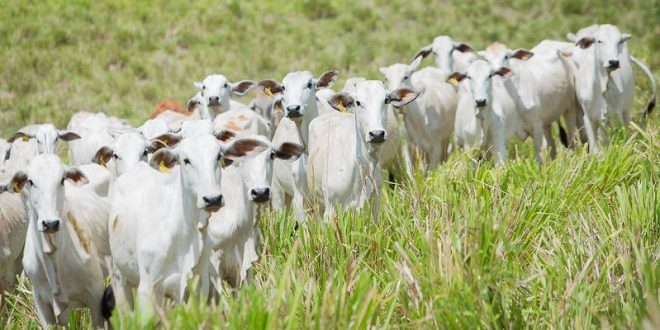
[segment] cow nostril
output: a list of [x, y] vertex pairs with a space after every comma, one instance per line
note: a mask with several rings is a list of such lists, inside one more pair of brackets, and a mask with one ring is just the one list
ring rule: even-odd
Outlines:
[[609, 60], [609, 66], [612, 68], [618, 68], [620, 63], [618, 60]]
[[219, 101], [219, 97], [217, 96], [211, 96], [213, 97], [209, 97], [209, 101], [213, 102], [217, 102]]
[[475, 100], [475, 103], [477, 107], [482, 107], [486, 106], [486, 100], [484, 99], [479, 99]]

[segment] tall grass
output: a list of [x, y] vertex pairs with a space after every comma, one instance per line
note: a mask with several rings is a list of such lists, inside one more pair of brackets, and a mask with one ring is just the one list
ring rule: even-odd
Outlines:
[[[415, 185], [383, 189], [381, 220], [373, 224], [367, 212], [345, 212], [329, 223], [308, 222], [294, 232], [292, 215], [272, 212], [261, 218], [261, 258], [254, 267], [251, 283], [237, 292], [225, 291], [217, 302], [209, 304], [195, 300], [173, 307], [154, 320], [140, 320], [135, 316], [123, 320], [126, 328], [161, 326], [172, 328], [386, 328], [660, 328], [660, 204], [658, 197], [660, 140], [657, 115], [652, 116], [643, 129], [635, 126], [626, 134], [615, 134], [611, 145], [598, 155], [589, 155], [582, 149], [560, 152], [557, 159], [540, 167], [534, 162], [529, 141], [516, 148], [520, 157], [499, 168], [489, 162], [474, 164], [470, 154], [454, 153], [449, 161], [427, 176], [417, 175]], [[318, 74], [329, 69], [340, 69], [343, 79], [356, 75], [379, 79], [378, 67], [406, 61], [437, 34], [447, 34], [481, 48], [498, 39], [514, 47], [531, 47], [543, 38], [563, 39], [565, 33], [596, 22], [611, 22], [635, 36], [630, 42], [632, 53], [653, 68], [659, 67], [658, 1], [446, 1], [278, 1], [262, 3], [231, 0], [189, 3], [176, 1], [157, 3], [65, 1], [40, 2], [0, 1], [0, 133], [5, 136], [27, 123], [51, 121], [63, 127], [72, 113], [84, 109], [103, 111], [141, 123], [161, 98], [188, 99], [194, 92], [193, 82], [212, 72], [224, 73], [232, 80], [283, 77], [288, 71], [306, 69]], [[19, 329], [38, 327], [27, 280], [23, 278], [16, 292], [7, 299], [1, 327]], [[638, 74], [634, 118], [639, 119], [649, 93], [647, 79]], [[76, 311], [70, 319], [71, 328], [89, 328], [88, 313]]]

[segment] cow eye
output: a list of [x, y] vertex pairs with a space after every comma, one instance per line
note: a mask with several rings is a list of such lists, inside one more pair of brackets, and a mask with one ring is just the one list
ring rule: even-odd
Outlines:
[[597, 40], [597, 43], [601, 44], [604, 42], [601, 40]]
[[227, 83], [225, 83], [224, 86], [224, 88], [229, 88], [229, 84]]
[[505, 61], [507, 59], [509, 59], [510, 55], [509, 56], [508, 54], [504, 56]]
[[356, 104], [359, 108], [361, 106], [361, 102], [360, 101], [356, 101]]
[[143, 157], [147, 157], [148, 153], [146, 149], [143, 153]]
[[66, 179], [66, 178], [63, 177], [61, 180], [60, 184], [63, 185]]
[[409, 78], [409, 76], [407, 75], [403, 77], [403, 80], [408, 80]]
[[184, 158], [184, 164], [189, 165], [191, 164], [190, 160], [186, 158], [185, 160]]
[[28, 183], [30, 186], [34, 186], [34, 184], [32, 180], [30, 179], [29, 178]]
[[312, 82], [311, 81], [307, 84], [307, 88], [310, 89], [312, 88]]
[[275, 152], [273, 150], [270, 154], [270, 156], [269, 156], [271, 160], [274, 160], [276, 155], [275, 156]]
[[205, 90], [206, 89], [206, 85], [203, 85], [202, 88], [203, 89]]
[[114, 154], [113, 157], [117, 160], [121, 159], [120, 158], [117, 154]]

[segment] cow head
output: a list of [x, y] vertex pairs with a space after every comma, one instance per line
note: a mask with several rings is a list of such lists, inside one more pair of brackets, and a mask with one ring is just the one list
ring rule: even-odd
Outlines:
[[417, 69], [421, 63], [422, 57], [416, 57], [409, 65], [397, 63], [392, 65], [388, 67], [381, 67], [380, 72], [384, 75], [389, 90], [393, 90], [397, 89], [401, 87], [413, 87], [411, 79], [413, 74]]
[[452, 72], [455, 68], [454, 57], [454, 52], [467, 53], [473, 52], [473, 49], [467, 43], [453, 41], [449, 36], [437, 36], [431, 44], [423, 48], [416, 54], [414, 58], [424, 58], [433, 53], [436, 63], [436, 67], [448, 74]]
[[65, 183], [81, 186], [89, 181], [79, 169], [65, 167], [59, 157], [49, 154], [42, 154], [35, 157], [31, 162], [26, 172], [20, 171], [16, 173], [10, 181], [2, 190], [10, 190], [17, 192], [25, 190], [24, 199], [28, 207], [30, 221], [35, 221], [31, 225], [39, 232], [47, 235], [43, 248], [45, 253], [50, 253], [57, 249], [49, 235], [56, 235], [69, 221], [65, 204]]
[[152, 153], [164, 147], [170, 147], [176, 145], [180, 139], [178, 135], [167, 133], [161, 135], [151, 140], [145, 139], [143, 135], [136, 131], [128, 131], [117, 135], [112, 146], [105, 146], [99, 149], [95, 155], [92, 161], [100, 165], [105, 166], [111, 161], [115, 162], [116, 175], [120, 176], [142, 161], [146, 162], [148, 154]]
[[220, 192], [221, 170], [221, 162], [223, 158], [235, 161], [253, 157], [269, 146], [260, 140], [247, 138], [237, 139], [227, 143], [222, 142], [215, 136], [208, 134], [201, 134], [185, 138], [173, 149], [159, 149], [150, 160], [150, 165], [154, 168], [167, 173], [176, 165], [180, 165], [180, 172], [183, 188], [188, 196], [192, 197], [197, 208], [203, 209], [208, 212], [214, 212], [223, 206], [223, 198]]
[[597, 56], [601, 65], [609, 71], [613, 71], [619, 68], [625, 46], [625, 42], [631, 38], [631, 34], [622, 34], [616, 26], [607, 24], [595, 27], [591, 27], [581, 30], [576, 37], [574, 34], [569, 33], [568, 38], [576, 43], [580, 48], [585, 49], [595, 45]]
[[483, 60], [478, 60], [471, 63], [466, 73], [453, 73], [449, 76], [449, 80], [454, 79], [460, 82], [465, 79], [469, 79], [469, 84], [474, 100], [478, 118], [483, 118], [483, 112], [489, 110], [492, 100], [492, 78], [497, 75], [500, 76], [506, 76], [510, 71], [507, 67], [502, 67], [497, 70], [494, 70], [489, 63]]
[[170, 132], [169, 126], [165, 120], [158, 118], [150, 119], [146, 121], [143, 125], [138, 128], [138, 131], [147, 139], [152, 139], [160, 135]]
[[528, 50], [522, 49], [512, 50], [502, 43], [496, 42], [487, 47], [484, 51], [480, 51], [479, 54], [481, 56], [489, 63], [494, 70], [498, 70], [503, 67], [509, 67], [512, 59], [518, 60], [525, 61], [531, 58], [534, 54]]
[[257, 84], [272, 94], [282, 94], [278, 96], [285, 113], [285, 117], [295, 121], [300, 121], [305, 115], [310, 107], [316, 107], [316, 91], [321, 88], [328, 88], [332, 86], [336, 80], [339, 74], [337, 71], [330, 71], [326, 72], [316, 79], [307, 71], [300, 71], [287, 74], [281, 83], [274, 80], [262, 80]]
[[382, 143], [387, 139], [387, 133], [385, 129], [387, 118], [387, 105], [390, 104], [396, 107], [401, 107], [413, 101], [420, 93], [409, 87], [400, 87], [388, 93], [382, 81], [368, 80], [356, 82], [353, 92], [343, 92], [335, 94], [329, 101], [330, 105], [335, 109], [339, 111], [347, 111], [348, 108], [355, 114], [360, 134], [364, 137], [365, 142], [375, 145]]
[[81, 138], [75, 133], [57, 130], [53, 124], [42, 124], [40, 125], [32, 125], [25, 127], [11, 137], [7, 142], [12, 142], [17, 139], [22, 138], [33, 138], [37, 140], [39, 153], [46, 154], [55, 154], [56, 143], [58, 139], [65, 141], [69, 141]]
[[[230, 92], [239, 95], [243, 95], [257, 86], [253, 81], [246, 80], [235, 83], [229, 82], [225, 76], [218, 74], [208, 75], [202, 82], [195, 82], [195, 86], [199, 89], [199, 96], [198, 100], [203, 106], [200, 107], [202, 119], [209, 119], [213, 120], [217, 114], [230, 110]], [[189, 108], [190, 110], [190, 101]]]

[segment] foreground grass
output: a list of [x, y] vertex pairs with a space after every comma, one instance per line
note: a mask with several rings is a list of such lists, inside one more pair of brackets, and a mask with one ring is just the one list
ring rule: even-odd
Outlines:
[[[286, 214], [271, 214], [261, 219], [261, 260], [255, 265], [252, 283], [235, 294], [226, 291], [215, 305], [191, 301], [168, 311], [156, 324], [171, 328], [364, 328], [370, 326], [381, 328], [547, 328], [660, 328], [660, 244], [660, 203], [658, 199], [660, 125], [655, 114], [643, 129], [634, 128], [628, 135], [619, 134], [601, 155], [587, 155], [583, 150], [561, 153], [557, 160], [540, 167], [532, 160], [529, 142], [516, 148], [521, 158], [498, 168], [487, 162], [474, 167], [468, 155], [455, 153], [449, 162], [427, 177], [417, 175], [415, 186], [385, 190], [381, 222], [373, 224], [364, 213], [345, 213], [329, 224], [310, 222], [294, 233], [292, 218]], [[0, 136], [6, 136], [25, 124], [51, 121], [63, 128], [73, 112], [84, 109], [103, 111], [140, 124], [162, 98], [185, 100], [195, 92], [191, 83], [214, 71], [224, 73], [232, 80], [283, 77], [288, 71], [307, 69], [317, 74], [328, 69], [340, 69], [343, 79], [356, 75], [379, 79], [378, 66], [405, 61], [437, 34], [447, 34], [481, 48], [498, 39], [514, 47], [530, 47], [543, 38], [563, 39], [565, 33], [596, 22], [612, 22], [635, 36], [630, 42], [632, 53], [656, 69], [660, 64], [659, 7], [655, 1], [504, 1], [450, 1], [446, 3], [397, 1], [279, 1], [264, 3], [238, 1], [170, 2], [151, 4], [116, 1], [100, 3], [87, 1], [34, 3], [0, 0]], [[22, 279], [18, 291], [9, 298], [0, 325], [11, 330], [38, 327], [27, 280]], [[639, 119], [649, 93], [647, 80], [639, 74], [633, 118]], [[85, 312], [74, 312], [70, 320], [71, 328], [89, 328], [89, 318]], [[125, 325], [138, 329], [142, 321], [131, 317]]]

